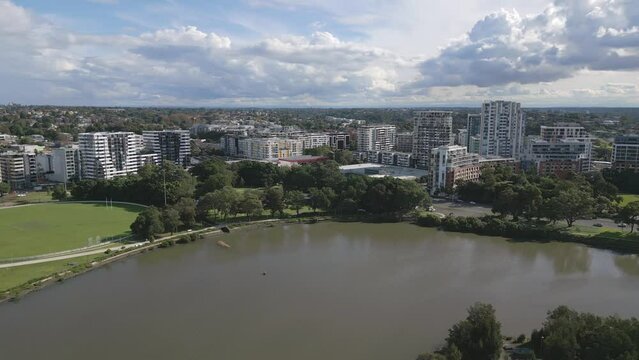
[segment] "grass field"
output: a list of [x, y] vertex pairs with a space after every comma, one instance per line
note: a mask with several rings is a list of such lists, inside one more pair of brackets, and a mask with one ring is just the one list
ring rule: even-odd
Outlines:
[[51, 194], [44, 191], [38, 192], [29, 192], [24, 196], [19, 197], [16, 193], [6, 194], [0, 198], [0, 206], [9, 206], [23, 204], [34, 203], [38, 203], [52, 201]]
[[86, 256], [70, 259], [49, 262], [31, 265], [13, 267], [9, 268], [0, 268], [0, 292], [2, 292], [25, 283], [31, 280], [40, 278], [69, 269], [75, 264], [79, 264], [88, 262], [102, 255], [101, 253], [96, 255]]
[[637, 201], [639, 201], [639, 195], [633, 194], [622, 194], [621, 196], [623, 200], [622, 203], [622, 205], [624, 205], [630, 202]]
[[142, 208], [137, 206], [114, 204], [112, 208], [106, 208], [104, 204], [58, 203], [42, 204], [0, 209], [0, 259], [4, 259], [30, 256], [73, 249], [97, 244], [109, 237], [121, 237], [130, 234], [129, 226], [135, 219], [138, 213]]

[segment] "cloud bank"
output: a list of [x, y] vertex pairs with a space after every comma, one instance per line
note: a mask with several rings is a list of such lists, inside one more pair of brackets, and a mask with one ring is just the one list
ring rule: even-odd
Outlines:
[[[424, 103], [471, 103], [485, 97], [502, 97], [555, 99], [562, 98], [568, 101], [592, 97], [612, 102], [638, 104], [639, 62], [639, 5], [630, 0], [557, 0], [539, 14], [524, 16], [513, 10], [500, 10], [481, 19], [464, 35], [443, 48], [432, 58], [422, 59], [397, 55], [388, 50], [359, 42], [342, 40], [324, 27], [305, 36], [293, 35], [268, 37], [248, 42], [188, 25], [163, 28], [134, 35], [97, 35], [73, 31], [7, 0], [0, 1], [0, 59], [0, 102], [106, 105], [291, 105], [295, 106], [400, 105], [418, 105]], [[268, 6], [293, 6], [294, 2], [288, 0], [281, 3], [276, 1]], [[609, 74], [590, 82], [598, 74]], [[359, 17], [354, 16], [352, 22], [359, 23]]]

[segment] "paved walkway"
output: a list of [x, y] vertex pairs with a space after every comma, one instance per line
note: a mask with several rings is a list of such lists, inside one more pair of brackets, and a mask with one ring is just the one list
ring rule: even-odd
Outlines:
[[122, 249], [123, 247], [127, 249], [134, 247], [140, 247], [150, 243], [146, 242], [144, 243], [140, 243], [116, 246], [107, 248], [103, 248], [95, 250], [91, 250], [62, 255], [48, 257], [22, 261], [0, 264], [0, 268], [8, 268], [27, 265], [30, 265], [48, 262], [69, 259], [85, 256], [94, 255], [98, 254], [103, 253], [108, 250], [114, 251]]
[[[115, 251], [125, 249], [150, 247], [155, 246], [161, 241], [178, 238], [185, 235], [202, 233], [211, 234], [221, 233], [221, 230], [215, 230], [222, 225], [215, 227], [211, 227], [193, 231], [178, 233], [158, 239], [151, 243], [147, 241], [145, 242], [123, 245], [119, 245], [106, 248], [76, 252], [69, 254], [63, 254], [38, 258], [15, 262], [5, 263], [0, 264], [0, 268], [8, 268], [43, 263], [53, 261], [63, 260], [103, 253], [108, 250]], [[249, 224], [255, 224], [279, 221], [281, 219], [267, 219], [250, 222]]]

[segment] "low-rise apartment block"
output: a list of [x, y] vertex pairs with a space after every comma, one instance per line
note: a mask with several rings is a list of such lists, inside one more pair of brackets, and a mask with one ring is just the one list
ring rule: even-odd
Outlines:
[[618, 170], [630, 170], [635, 172], [639, 172], [639, 135], [626, 135], [622, 136], [617, 136], [614, 141], [612, 157], [612, 168]]
[[458, 181], [477, 181], [481, 173], [481, 169], [479, 159], [479, 155], [467, 152], [466, 147], [458, 145], [450, 145], [436, 148], [432, 150], [430, 170], [431, 168], [431, 175], [430, 190], [431, 194], [436, 194], [445, 191], [452, 191], [456, 185]]

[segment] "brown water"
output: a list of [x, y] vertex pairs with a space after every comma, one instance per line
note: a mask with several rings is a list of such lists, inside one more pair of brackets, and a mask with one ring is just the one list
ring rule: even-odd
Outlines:
[[497, 238], [441, 232], [405, 224], [378, 225], [325, 223], [240, 231], [221, 237], [234, 248], [225, 250], [210, 240], [147, 253], [108, 266], [25, 297], [19, 302], [0, 305], [0, 359], [196, 359], [325, 360], [329, 359], [368, 360], [412, 359], [442, 342], [450, 325], [464, 317], [466, 308], [477, 300], [494, 304], [506, 333], [517, 335], [540, 325], [546, 311], [561, 304], [601, 314], [639, 315], [639, 259], [575, 245], [516, 243]]

